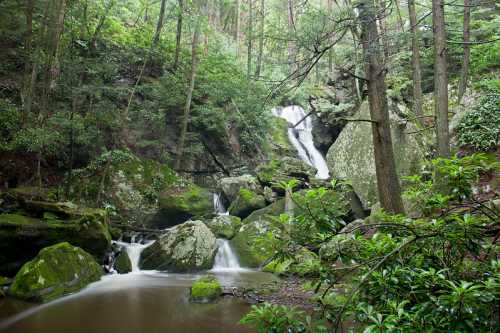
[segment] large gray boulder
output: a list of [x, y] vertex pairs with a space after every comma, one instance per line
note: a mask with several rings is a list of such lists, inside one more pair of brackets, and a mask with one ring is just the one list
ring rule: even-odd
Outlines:
[[197, 271], [213, 267], [214, 260], [217, 250], [216, 238], [207, 226], [201, 221], [188, 221], [170, 229], [155, 242], [141, 253], [140, 266], [143, 269], [182, 272]]
[[[377, 196], [377, 187], [375, 165], [373, 150], [371, 123], [363, 121], [356, 121], [348, 123], [335, 142], [330, 148], [327, 155], [327, 161], [332, 177], [347, 179], [351, 182], [354, 190], [360, 198], [365, 208], [369, 208], [378, 201]], [[416, 128], [411, 122], [405, 120], [395, 112], [390, 111], [390, 124], [397, 171], [400, 177], [413, 174], [418, 172], [420, 164], [424, 157], [422, 145], [415, 136]], [[370, 119], [370, 115], [368, 103], [364, 101], [354, 119]]]
[[235, 177], [225, 177], [220, 180], [220, 186], [224, 194], [229, 201], [233, 202], [237, 197], [241, 188], [247, 189], [251, 191], [257, 192], [260, 190], [260, 186], [257, 180], [254, 176], [246, 174], [241, 176]]
[[232, 239], [239, 228], [241, 224], [241, 220], [238, 216], [224, 215], [218, 215], [212, 219], [205, 222], [206, 224], [216, 237], [221, 237], [227, 239]]

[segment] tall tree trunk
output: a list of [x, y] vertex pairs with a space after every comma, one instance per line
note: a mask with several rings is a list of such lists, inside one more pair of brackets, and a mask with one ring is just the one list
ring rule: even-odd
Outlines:
[[33, 18], [34, 0], [27, 0], [25, 13], [26, 17], [25, 48], [26, 51], [24, 73], [24, 82], [22, 98], [23, 98], [23, 110], [21, 122], [23, 128], [26, 124], [27, 118], [31, 112], [32, 100], [34, 85], [34, 79], [36, 76], [36, 72], [34, 76], [33, 74], [35, 67], [33, 61], [33, 52], [32, 48], [33, 36]]
[[423, 102], [421, 82], [420, 48], [419, 44], [418, 31], [417, 14], [416, 16], [415, 0], [408, 0], [408, 8], [409, 12], [410, 26], [412, 37], [412, 74], [413, 84], [414, 112], [416, 116], [418, 122], [422, 122], [423, 111], [422, 104]]
[[470, 4], [469, 0], [464, 0], [463, 5], [464, 5], [463, 24], [463, 59], [460, 79], [458, 91], [458, 103], [460, 103], [466, 91], [468, 80], [469, 65], [470, 53], [470, 48], [469, 44], [470, 40]]
[[[330, 48], [328, 51], [328, 71], [330, 75], [333, 75], [333, 51], [334, 53], [333, 48]], [[327, 0], [327, 11], [329, 16], [332, 15], [333, 11], [333, 0]], [[333, 38], [328, 39], [331, 41], [332, 39]]]
[[396, 213], [400, 213], [404, 212], [399, 181], [396, 170], [390, 129], [389, 116], [386, 93], [385, 76], [385, 70], [382, 65], [381, 60], [380, 44], [378, 31], [376, 21], [376, 15], [375, 6], [372, 0], [363, 0], [359, 6], [359, 17], [361, 24], [362, 31], [361, 36], [363, 51], [365, 71], [365, 75], [368, 82], [368, 90], [369, 104], [372, 123], [372, 131], [377, 182], [379, 200], [382, 208], [389, 212]]
[[450, 155], [449, 136], [448, 113], [448, 81], [447, 70], [446, 47], [445, 21], [444, 14], [444, 0], [433, 0], [432, 2], [434, 45], [434, 95], [435, 109], [436, 125], [437, 151], [438, 156], [443, 157], [447, 157]]
[[240, 0], [236, 0], [236, 4], [235, 17], [236, 21], [235, 26], [235, 37], [234, 35], [236, 46], [236, 56], [240, 55], [239, 54], [239, 45], [240, 25]]
[[180, 169], [183, 157], [184, 147], [186, 139], [189, 120], [190, 111], [195, 82], [197, 66], [198, 59], [197, 58], [197, 49], [200, 31], [199, 21], [197, 22], [193, 36], [192, 43], [191, 65], [189, 86], [182, 121], [181, 126], [181, 130], [177, 147], [176, 156], [175, 169], [178, 170]]
[[178, 16], [177, 20], [176, 41], [176, 45], [175, 52], [173, 69], [176, 70], [178, 66], [180, 53], [181, 45], [182, 32], [183, 16], [184, 7], [183, 4], [183, 0], [178, 0], [179, 8]]
[[249, 9], [247, 23], [247, 74], [247, 78], [250, 82], [251, 77], [252, 61], [253, 36], [253, 0], [249, 0], [248, 3], [249, 5]]
[[257, 62], [256, 67], [255, 77], [258, 79], [260, 76], [262, 65], [263, 56], [264, 48], [264, 38], [265, 16], [265, 0], [261, 0], [260, 11], [260, 16], [259, 37], [259, 46]]
[[287, 0], [287, 7], [288, 29], [288, 58], [290, 71], [292, 74], [295, 70], [295, 44], [293, 40], [292, 41], [292, 37], [294, 34], [294, 5], [293, 0]]
[[100, 18], [97, 26], [92, 37], [90, 43], [90, 47], [94, 52], [97, 46], [97, 39], [101, 31], [107, 17], [110, 11], [114, 5], [115, 4], [115, 0], [111, 0], [106, 8], [104, 13], [103, 14]]
[[157, 22], [157, 26], [155, 34], [153, 40], [153, 47], [154, 47], [158, 44], [161, 32], [164, 22], [165, 10], [166, 4], [166, 0], [161, 0], [160, 10], [159, 17]]

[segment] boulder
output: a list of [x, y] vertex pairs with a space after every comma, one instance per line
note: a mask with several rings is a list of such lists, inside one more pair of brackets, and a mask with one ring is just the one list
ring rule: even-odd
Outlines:
[[141, 253], [140, 266], [143, 269], [147, 269], [180, 272], [198, 271], [205, 269], [209, 269], [213, 266], [214, 260], [217, 250], [216, 238], [207, 226], [201, 221], [188, 221], [170, 229], [155, 242]]
[[242, 225], [236, 235], [230, 242], [238, 255], [239, 260], [243, 267], [258, 267], [274, 254], [264, 247], [259, 247], [255, 241], [256, 237], [264, 234], [269, 231], [273, 230], [272, 219], [275, 218], [285, 211], [285, 201], [283, 198], [268, 206], [259, 210], [255, 211], [242, 221]]
[[303, 247], [301, 247], [293, 256], [293, 258], [284, 260], [285, 261], [274, 260], [270, 262], [265, 266], [263, 267], [263, 271], [273, 273], [279, 275], [284, 275], [293, 274], [298, 275], [302, 277], [311, 277], [318, 276], [320, 270], [321, 264], [318, 255]]
[[295, 179], [299, 181], [297, 188], [315, 178], [316, 169], [299, 159], [290, 157], [284, 157], [280, 159], [275, 159], [265, 164], [259, 166], [256, 170], [259, 181], [265, 186], [270, 186], [273, 190], [283, 194], [285, 190], [278, 184], [290, 181], [291, 179]]
[[206, 222], [207, 225], [214, 235], [219, 238], [232, 239], [238, 230], [241, 224], [241, 220], [238, 216], [224, 215], [219, 215]]
[[212, 275], [205, 275], [194, 281], [190, 289], [190, 294], [189, 301], [197, 303], [206, 303], [213, 302], [218, 299], [222, 292], [222, 289], [216, 277]]
[[208, 189], [202, 188], [193, 184], [183, 187], [176, 187], [168, 190], [168, 191], [161, 193], [159, 200], [159, 213], [152, 219], [148, 223], [150, 226], [163, 229], [164, 228], [176, 225], [195, 217], [203, 217], [212, 214], [214, 210], [213, 203], [213, 194]]
[[244, 218], [250, 215], [254, 211], [266, 206], [266, 201], [263, 195], [261, 195], [251, 190], [247, 189], [241, 188], [238, 193], [237, 197], [231, 204], [229, 208], [229, 214]]
[[89, 284], [100, 279], [103, 274], [103, 270], [90, 254], [79, 248], [73, 246], [66, 242], [64, 242], [42, 249], [34, 259], [26, 263], [16, 275], [12, 284], [9, 290], [9, 294], [15, 297], [27, 300], [45, 302], [80, 290]]
[[257, 179], [253, 176], [246, 174], [241, 176], [235, 177], [225, 177], [220, 180], [220, 186], [225, 196], [229, 201], [229, 202], [233, 202], [237, 197], [239, 193], [240, 189], [247, 189], [254, 192], [260, 192], [260, 186]]
[[334, 262], [345, 257], [348, 259], [360, 251], [358, 242], [355, 239], [354, 235], [350, 234], [338, 234], [331, 239], [327, 242], [322, 244], [320, 248], [319, 255], [322, 261], [330, 262]]
[[[360, 121], [355, 121], [347, 124], [335, 142], [330, 148], [327, 157], [328, 166], [333, 177], [350, 180], [354, 190], [358, 195], [366, 210], [377, 201], [377, 188], [371, 126], [370, 122]], [[421, 143], [415, 139], [415, 135], [409, 133], [418, 131], [411, 122], [406, 121], [395, 112], [390, 111], [391, 132], [397, 171], [400, 176], [410, 175], [417, 172], [424, 157]], [[368, 103], [364, 102], [353, 119], [370, 119], [370, 115]]]
[[[34, 257], [42, 248], [65, 241], [82, 248], [93, 255], [100, 261], [111, 245], [111, 237], [108, 230], [108, 218], [105, 210], [95, 209], [84, 209], [74, 208], [67, 210], [68, 206], [55, 204], [47, 211], [38, 213], [42, 218], [29, 216], [24, 213], [10, 213], [0, 214], [0, 274], [11, 276], [15, 274], [23, 264]], [[53, 211], [65, 206], [65, 213], [57, 213]], [[42, 205], [37, 202], [36, 206], [41, 209]], [[48, 207], [48, 203], [44, 203], [42, 207]]]
[[118, 255], [115, 260], [114, 267], [116, 271], [120, 274], [124, 274], [128, 273], [132, 271], [132, 264], [130, 259], [126, 251], [122, 250]]

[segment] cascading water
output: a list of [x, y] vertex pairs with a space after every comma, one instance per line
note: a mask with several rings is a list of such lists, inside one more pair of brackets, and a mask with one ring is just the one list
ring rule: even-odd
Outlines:
[[121, 241], [114, 241], [112, 242], [124, 248], [131, 262], [132, 272], [140, 272], [139, 264], [140, 256], [142, 251], [146, 248], [150, 246], [154, 241], [148, 241], [143, 244], [140, 242], [135, 242], [135, 236], [133, 236], [130, 243], [125, 242]]
[[213, 198], [214, 212], [219, 215], [229, 215], [229, 213], [226, 208], [223, 201], [222, 196], [220, 193], [214, 193], [213, 196]]
[[293, 146], [297, 149], [300, 159], [317, 169], [316, 177], [320, 179], [327, 179], [329, 176], [329, 172], [326, 161], [320, 152], [319, 152], [314, 145], [312, 131], [313, 128], [311, 119], [307, 117], [304, 109], [298, 106], [288, 106], [283, 108], [277, 108], [273, 109], [273, 114], [286, 120], [290, 124], [296, 127], [289, 127], [288, 132], [288, 136]]
[[220, 239], [220, 237], [217, 241], [218, 247], [218, 251], [215, 258], [215, 262], [212, 271], [245, 271], [245, 269], [241, 267], [239, 263], [236, 255], [230, 245], [229, 241], [225, 239]]

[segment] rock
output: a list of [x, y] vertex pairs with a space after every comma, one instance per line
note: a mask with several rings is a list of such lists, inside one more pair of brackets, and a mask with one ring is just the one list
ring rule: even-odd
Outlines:
[[188, 221], [170, 229], [155, 242], [141, 253], [140, 266], [143, 269], [165, 270], [177, 272], [185, 272], [209, 269], [213, 266], [214, 260], [217, 250], [216, 238], [207, 226], [202, 221]]
[[266, 201], [263, 195], [258, 194], [255, 192], [247, 189], [241, 188], [238, 193], [238, 195], [234, 201], [231, 204], [229, 208], [229, 214], [237, 216], [241, 218], [245, 218], [254, 211], [266, 206]]
[[[327, 160], [332, 176], [349, 180], [352, 184], [354, 191], [358, 194], [365, 209], [373, 205], [377, 200], [377, 190], [371, 126], [369, 122], [358, 121], [349, 123], [343, 130], [338, 138], [328, 151]], [[417, 131], [415, 126], [410, 122], [406, 122], [392, 110], [390, 113], [391, 131], [397, 170], [399, 176], [410, 175], [417, 172], [424, 157], [424, 153], [414, 135], [410, 135], [407, 133]], [[353, 119], [370, 119], [368, 102], [364, 102]]]
[[285, 157], [278, 160], [276, 159], [259, 166], [256, 170], [259, 181], [265, 186], [270, 186], [273, 190], [282, 194], [284, 193], [284, 189], [278, 184], [287, 182], [294, 178], [299, 181], [297, 188], [300, 188], [304, 183], [308, 183], [312, 179], [314, 179], [316, 172], [315, 168], [308, 165], [308, 164], [297, 158]]
[[116, 258], [114, 265], [115, 270], [120, 274], [124, 274], [128, 273], [132, 271], [132, 264], [130, 259], [126, 251], [122, 250]]
[[354, 237], [354, 235], [350, 234], [338, 234], [331, 239], [327, 242], [322, 244], [320, 248], [319, 254], [321, 261], [334, 262], [339, 259], [342, 259], [342, 257], [350, 257], [359, 252], [358, 244]]
[[258, 267], [274, 254], [268, 251], [270, 250], [258, 246], [255, 241], [255, 237], [263, 234], [273, 229], [272, 224], [272, 218], [275, 217], [284, 212], [285, 206], [285, 199], [281, 199], [262, 209], [255, 211], [242, 221], [242, 225], [236, 235], [230, 242], [238, 255], [239, 260], [243, 267]]
[[190, 301], [198, 303], [206, 303], [213, 302], [218, 299], [222, 292], [222, 289], [218, 281], [215, 276], [211, 275], [205, 275], [194, 281], [190, 289]]
[[179, 187], [173, 188], [166, 192], [161, 193], [159, 201], [159, 206], [160, 210], [156, 217], [148, 222], [151, 226], [163, 229], [163, 228], [173, 226], [195, 217], [197, 218], [212, 214], [214, 209], [213, 204], [213, 194], [208, 190], [193, 184], [191, 184], [185, 187]]
[[4, 286], [9, 285], [12, 283], [12, 279], [6, 277], [0, 276], [0, 287]]
[[89, 284], [100, 279], [103, 274], [103, 270], [90, 254], [79, 248], [73, 246], [66, 242], [64, 242], [42, 249], [34, 259], [26, 263], [16, 275], [12, 284], [9, 290], [9, 294], [15, 297], [27, 300], [45, 302], [80, 290]]
[[260, 192], [260, 186], [257, 179], [253, 176], [247, 174], [237, 177], [225, 177], [220, 180], [220, 186], [225, 196], [229, 201], [229, 202], [233, 202], [237, 197], [239, 193], [240, 189], [246, 189], [255, 192]]
[[283, 156], [295, 157], [297, 156], [297, 152], [291, 143], [288, 137], [288, 123], [285, 119], [278, 117], [272, 117], [270, 120], [270, 124], [268, 138], [264, 144], [264, 149], [268, 156], [272, 156], [273, 158], [278, 159], [285, 157]]
[[14, 214], [0, 214], [0, 274], [14, 275], [24, 263], [33, 258], [42, 248], [65, 241], [81, 248], [95, 256], [98, 260], [102, 258], [111, 245], [111, 237], [108, 230], [108, 218], [105, 210], [93, 209], [76, 209], [64, 213], [65, 219], [49, 212], [45, 212], [42, 218], [37, 218], [18, 213]]
[[318, 276], [321, 265], [320, 261], [317, 255], [306, 248], [302, 247], [295, 253], [292, 259], [287, 259], [283, 261], [273, 260], [263, 267], [263, 271], [264, 271], [280, 275], [294, 274], [303, 277], [313, 277]]
[[238, 230], [241, 224], [241, 220], [238, 216], [224, 215], [219, 215], [208, 221], [206, 223], [209, 228], [217, 238], [232, 239]]

